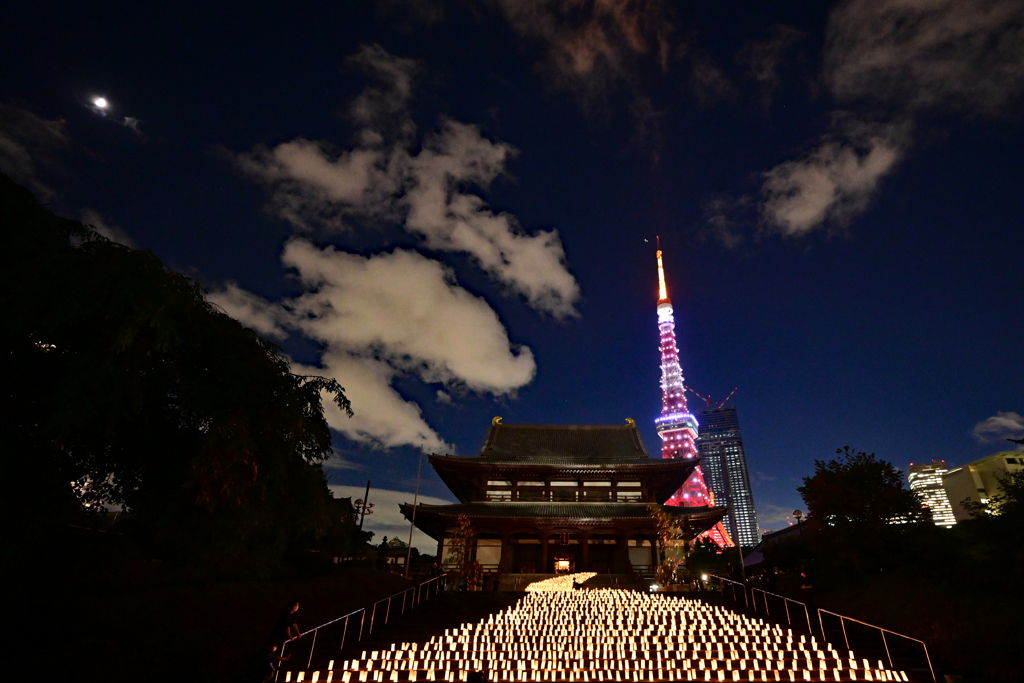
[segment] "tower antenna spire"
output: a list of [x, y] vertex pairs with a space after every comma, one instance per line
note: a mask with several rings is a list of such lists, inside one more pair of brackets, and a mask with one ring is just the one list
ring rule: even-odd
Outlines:
[[659, 284], [659, 302], [668, 301], [667, 289], [665, 280], [663, 263], [662, 258], [662, 252], [660, 248], [660, 236], [656, 236], [657, 246], [657, 251], [656, 253], [658, 266]]
[[[667, 505], [684, 507], [714, 505], [714, 494], [709, 491], [699, 464], [696, 442], [698, 431], [698, 420], [689, 412], [685, 395], [685, 385], [677, 347], [673, 306], [668, 297], [660, 241], [660, 236], [656, 236], [658, 249], [657, 254], [659, 281], [659, 299], [657, 305], [658, 324], [660, 335], [662, 406], [662, 413], [655, 421], [656, 429], [662, 440], [662, 458], [689, 459], [695, 464], [693, 474], [667, 501]], [[725, 547], [733, 545], [725, 527], [720, 522], [704, 535], [711, 537], [718, 546]], [[706, 400], [710, 408], [710, 400]]]

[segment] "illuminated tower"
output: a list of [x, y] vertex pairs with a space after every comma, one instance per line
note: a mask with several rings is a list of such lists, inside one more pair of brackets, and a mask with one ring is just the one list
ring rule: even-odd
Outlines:
[[[698, 425], [696, 418], [688, 411], [681, 367], [679, 362], [672, 305], [667, 293], [660, 241], [657, 256], [659, 283], [659, 297], [657, 307], [658, 323], [660, 334], [662, 409], [661, 415], [655, 421], [657, 431], [663, 442], [662, 458], [697, 458], [696, 440]], [[679, 490], [667, 501], [667, 505], [688, 507], [714, 505], [714, 498], [706, 486], [699, 464], [693, 474]], [[719, 523], [707, 533], [720, 547], [733, 545], [723, 525]]]

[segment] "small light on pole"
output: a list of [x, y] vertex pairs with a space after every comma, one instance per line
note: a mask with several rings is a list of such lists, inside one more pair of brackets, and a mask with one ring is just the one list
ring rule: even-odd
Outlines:
[[801, 517], [802, 519], [803, 514], [801, 510], [798, 509], [793, 511], [793, 516], [796, 518], [798, 526], [798, 531], [802, 537]]

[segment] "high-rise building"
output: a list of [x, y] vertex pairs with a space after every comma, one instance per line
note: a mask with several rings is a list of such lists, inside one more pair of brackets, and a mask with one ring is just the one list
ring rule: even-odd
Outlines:
[[696, 443], [700, 457], [703, 476], [706, 485], [713, 493], [717, 505], [728, 505], [729, 511], [723, 520], [732, 538], [744, 546], [756, 546], [760, 540], [759, 530], [736, 408], [732, 406], [722, 406], [698, 412], [701, 427]]
[[950, 527], [957, 523], [945, 488], [943, 484], [943, 476], [947, 471], [945, 461], [933, 461], [927, 464], [910, 464], [907, 474], [910, 490], [916, 493], [924, 506], [928, 508], [936, 525]]
[[997, 477], [1021, 470], [1024, 466], [1024, 453], [1017, 451], [1003, 451], [951, 470], [942, 475], [943, 486], [952, 505], [953, 513], [957, 522], [970, 518], [970, 513], [961, 506], [962, 501], [969, 499], [975, 502], [986, 503], [1002, 491]]
[[[662, 458], [696, 459], [698, 455], [696, 444], [698, 425], [696, 418], [688, 411], [682, 371], [678, 356], [672, 303], [668, 296], [660, 245], [657, 254], [659, 282], [659, 297], [657, 305], [658, 324], [660, 333], [662, 408], [661, 414], [655, 421], [657, 431], [662, 440]], [[665, 504], [672, 506], [692, 507], [714, 505], [715, 497], [707, 489], [699, 464], [691, 476]], [[722, 523], [718, 522], [707, 534], [721, 547], [732, 546], [732, 540]]]

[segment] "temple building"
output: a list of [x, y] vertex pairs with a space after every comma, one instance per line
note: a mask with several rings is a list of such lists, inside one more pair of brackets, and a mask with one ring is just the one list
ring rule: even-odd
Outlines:
[[[660, 562], [657, 551], [657, 530], [648, 505], [662, 505], [692, 474], [699, 458], [673, 459], [651, 458], [632, 419], [624, 425], [545, 425], [503, 424], [495, 417], [478, 456], [430, 455], [429, 462], [460, 503], [451, 505], [418, 505], [414, 524], [438, 542], [438, 554], [445, 566], [452, 566], [451, 541], [459, 515], [466, 515], [472, 526], [471, 556], [488, 572], [554, 573], [573, 572], [628, 573], [630, 568], [644, 575]], [[691, 538], [718, 524], [727, 507], [662, 507], [680, 518]], [[407, 520], [413, 517], [413, 505], [401, 506]]]

